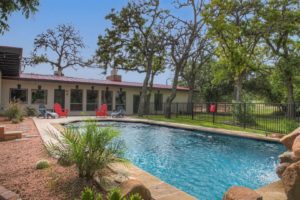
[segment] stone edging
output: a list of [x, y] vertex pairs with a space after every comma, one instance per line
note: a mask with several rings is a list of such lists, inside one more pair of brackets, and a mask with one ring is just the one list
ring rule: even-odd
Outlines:
[[0, 185], [0, 200], [21, 200], [21, 199], [18, 194], [15, 194], [17, 193], [11, 191]]

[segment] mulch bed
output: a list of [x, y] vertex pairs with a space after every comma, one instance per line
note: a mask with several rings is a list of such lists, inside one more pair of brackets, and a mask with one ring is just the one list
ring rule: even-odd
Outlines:
[[[5, 125], [6, 130], [23, 130], [25, 135], [32, 136], [35, 137], [26, 138], [25, 140], [15, 141], [0, 142], [0, 185], [19, 194], [22, 199], [70, 199], [79, 198], [81, 192], [85, 186], [93, 187], [98, 190], [95, 184], [79, 178], [75, 166], [69, 167], [63, 167], [57, 164], [55, 159], [51, 158], [44, 147], [38, 132], [32, 119], [26, 118], [21, 124], [13, 124], [0, 117], [0, 125]], [[51, 166], [50, 168], [42, 170], [36, 170], [35, 167], [36, 162], [42, 159], [46, 159], [50, 162]]]

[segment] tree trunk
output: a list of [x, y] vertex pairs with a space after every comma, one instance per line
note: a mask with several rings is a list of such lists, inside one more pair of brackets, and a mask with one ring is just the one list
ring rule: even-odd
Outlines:
[[295, 115], [295, 107], [294, 94], [294, 90], [293, 86], [292, 79], [291, 77], [287, 77], [285, 82], [287, 90], [287, 104], [288, 102], [287, 109], [287, 116], [291, 118], [293, 118]]
[[147, 94], [145, 101], [145, 114], [151, 114], [150, 111], [150, 103], [151, 97], [153, 86], [154, 79], [155, 75], [155, 73], [154, 71], [151, 75], [150, 82]]
[[142, 92], [140, 98], [139, 106], [138, 111], [138, 116], [142, 117], [145, 113], [145, 103], [147, 95], [149, 79], [150, 79], [152, 68], [152, 58], [150, 62], [148, 59], [147, 68], [146, 75], [143, 83]]
[[194, 90], [195, 86], [195, 76], [193, 75], [192, 74], [191, 79], [189, 83], [189, 87], [188, 98], [188, 113], [192, 113], [193, 105]]
[[58, 66], [56, 75], [59, 76], [63, 76], [63, 68], [59, 67]]
[[236, 81], [235, 82], [235, 93], [234, 91], [235, 95], [234, 93], [235, 97], [234, 98], [236, 102], [240, 103], [242, 100], [242, 84], [243, 76], [240, 75]]
[[173, 81], [171, 93], [169, 97], [167, 98], [165, 108], [165, 117], [167, 118], [171, 118], [171, 107], [172, 103], [176, 96], [178, 81], [179, 73], [179, 69], [181, 69], [180, 67], [176, 67]]

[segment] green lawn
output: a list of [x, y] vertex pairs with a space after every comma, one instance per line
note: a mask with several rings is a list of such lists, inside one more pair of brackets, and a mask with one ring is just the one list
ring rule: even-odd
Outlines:
[[216, 128], [220, 128], [224, 129], [242, 131], [254, 133], [265, 135], [266, 133], [267, 132], [263, 131], [252, 129], [247, 128], [245, 129], [241, 127], [237, 126], [228, 125], [224, 124], [219, 124], [206, 121], [204, 121], [194, 120], [182, 117], [172, 117], [171, 119], [165, 118], [166, 117], [159, 115], [155, 115], [157, 116], [145, 116], [141, 118], [147, 119], [159, 121], [163, 121], [176, 123], [192, 125], [208, 127]]
[[244, 129], [243, 127], [232, 124], [234, 121], [231, 116], [215, 116], [215, 123], [213, 123], [212, 116], [211, 114], [203, 114], [195, 116], [193, 121], [190, 116], [177, 116], [179, 117], [174, 116], [170, 119], [166, 118], [162, 115], [156, 115], [146, 116], [142, 118], [160, 121], [165, 121], [169, 122], [185, 124], [201, 126], [208, 127], [219, 128], [231, 130], [243, 131], [253, 133], [262, 134], [264, 135], [270, 133], [287, 133], [292, 131], [297, 127], [299, 123], [292, 121], [284, 119], [275, 119], [263, 117], [256, 117], [255, 125], [248, 126]]

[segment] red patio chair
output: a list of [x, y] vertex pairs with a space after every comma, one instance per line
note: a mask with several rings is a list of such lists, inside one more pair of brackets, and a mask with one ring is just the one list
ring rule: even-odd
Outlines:
[[68, 117], [68, 113], [69, 113], [68, 109], [62, 109], [61, 105], [59, 103], [55, 103], [53, 107], [55, 113], [57, 113], [59, 117], [64, 117], [62, 116], [67, 117]]
[[96, 109], [96, 117], [99, 116], [108, 116], [107, 111], [107, 104], [102, 104], [100, 108], [101, 109]]

